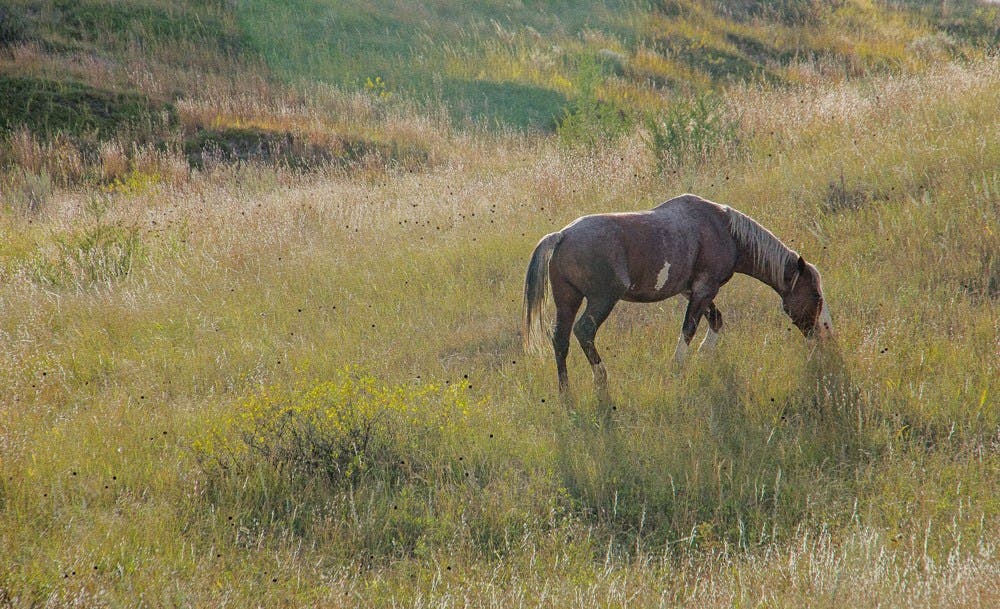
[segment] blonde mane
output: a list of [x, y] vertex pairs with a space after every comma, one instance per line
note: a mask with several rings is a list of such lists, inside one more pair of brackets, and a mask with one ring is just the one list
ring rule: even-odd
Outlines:
[[726, 211], [729, 221], [729, 231], [736, 241], [738, 245], [746, 249], [750, 256], [755, 270], [763, 278], [769, 279], [772, 284], [785, 290], [784, 271], [789, 260], [797, 260], [797, 254], [780, 241], [775, 235], [748, 216], [726, 205]]

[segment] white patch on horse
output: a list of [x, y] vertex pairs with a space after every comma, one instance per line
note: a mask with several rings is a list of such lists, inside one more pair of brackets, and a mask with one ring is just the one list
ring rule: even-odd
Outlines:
[[669, 276], [670, 263], [665, 260], [663, 266], [659, 272], [656, 279], [655, 290], [658, 291], [662, 289], [668, 280]]
[[699, 351], [710, 351], [714, 349], [718, 341], [720, 334], [711, 329], [709, 329], [699, 347]]
[[679, 337], [674, 356], [674, 360], [678, 365], [682, 365], [685, 361], [688, 349], [688, 343], [686, 342], [682, 333]]

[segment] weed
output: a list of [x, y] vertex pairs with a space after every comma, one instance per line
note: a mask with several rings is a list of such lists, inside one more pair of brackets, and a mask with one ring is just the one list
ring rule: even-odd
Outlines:
[[859, 186], [855, 187], [848, 187], [842, 170], [838, 181], [830, 183], [827, 188], [827, 194], [823, 203], [823, 210], [829, 213], [835, 213], [843, 211], [857, 211], [866, 205], [871, 199], [868, 189]]
[[54, 185], [52, 180], [46, 172], [39, 173], [20, 172], [8, 175], [8, 182], [0, 192], [6, 205], [18, 213], [28, 215], [36, 215], [45, 210], [54, 190]]
[[129, 196], [133, 196], [146, 195], [155, 190], [163, 181], [161, 175], [157, 173], [146, 173], [135, 170], [131, 170], [113, 179], [101, 189], [106, 193]]
[[83, 288], [109, 283], [124, 278], [147, 259], [147, 250], [141, 239], [137, 228], [99, 221], [91, 225], [58, 237], [55, 242], [54, 250], [48, 253], [39, 253], [29, 263], [29, 274], [36, 281], [44, 285], [57, 288], [72, 286]]
[[101, 178], [106, 182], [110, 182], [121, 179], [125, 175], [128, 170], [128, 159], [120, 142], [115, 140], [107, 140], [100, 143], [98, 151], [99, 161], [101, 172]]
[[383, 103], [388, 101], [392, 97], [392, 93], [387, 90], [387, 85], [381, 76], [377, 76], [373, 79], [370, 77], [367, 78], [365, 84], [365, 90], [378, 101]]
[[423, 475], [441, 460], [450, 458], [437, 452], [454, 445], [456, 436], [466, 433], [470, 402], [458, 385], [446, 388], [435, 385], [387, 387], [368, 374], [344, 369], [332, 380], [290, 391], [280, 388], [269, 389], [243, 403], [232, 421], [197, 445], [204, 462], [221, 464], [222, 469], [244, 471], [258, 459], [288, 476], [322, 475], [335, 485], [355, 483], [363, 479], [397, 481]]

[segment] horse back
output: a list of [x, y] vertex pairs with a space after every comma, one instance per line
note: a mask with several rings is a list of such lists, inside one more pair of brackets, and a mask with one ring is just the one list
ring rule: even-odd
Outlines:
[[728, 233], [725, 207], [691, 195], [681, 195], [648, 211], [598, 214], [581, 217], [562, 230], [563, 239], [553, 256], [552, 265], [555, 280], [564, 279], [586, 296], [605, 294], [626, 300], [647, 301], [661, 300], [690, 289], [691, 281], [698, 275], [707, 271], [721, 280], [728, 279], [735, 256]]

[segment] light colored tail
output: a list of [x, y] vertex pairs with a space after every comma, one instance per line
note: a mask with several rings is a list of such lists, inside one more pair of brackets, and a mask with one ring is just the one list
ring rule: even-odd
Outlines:
[[562, 232], [550, 233], [542, 238], [532, 253], [525, 278], [523, 310], [523, 343], [525, 352], [544, 353], [549, 349], [549, 333], [542, 320], [543, 309], [548, 291], [549, 263], [556, 247], [563, 238]]

